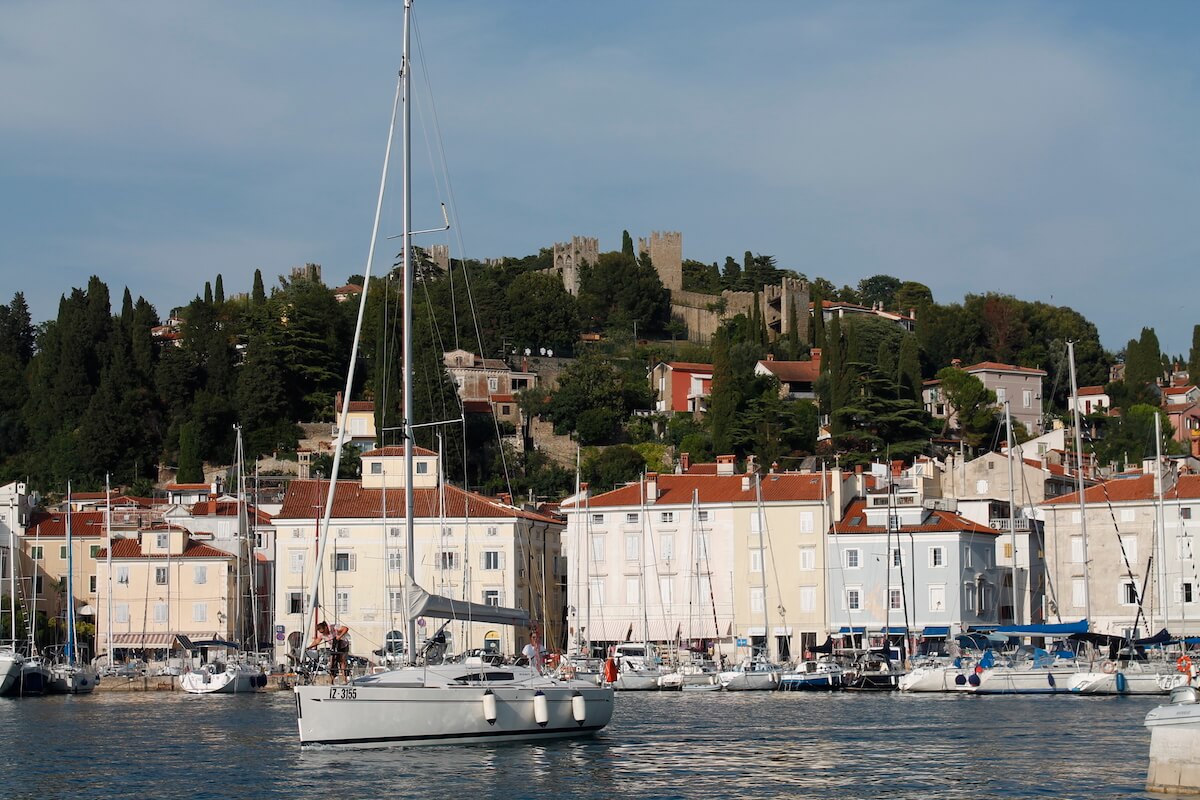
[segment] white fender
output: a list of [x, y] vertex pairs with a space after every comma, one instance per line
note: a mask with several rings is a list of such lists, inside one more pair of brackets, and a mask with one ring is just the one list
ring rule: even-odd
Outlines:
[[498, 716], [496, 696], [492, 690], [488, 688], [485, 692], [482, 698], [483, 713], [485, 718], [489, 725], [494, 725]]
[[582, 727], [586, 719], [586, 701], [582, 693], [576, 692], [572, 698], [572, 715], [575, 721]]
[[544, 727], [549, 723], [549, 714], [548, 699], [544, 693], [540, 690], [535, 693], [533, 701], [534, 717], [536, 722], [539, 726]]

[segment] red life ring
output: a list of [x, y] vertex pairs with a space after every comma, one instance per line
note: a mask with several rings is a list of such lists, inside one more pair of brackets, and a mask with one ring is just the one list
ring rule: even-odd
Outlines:
[[1181, 655], [1176, 662], [1177, 670], [1182, 673], [1191, 673], [1192, 665], [1192, 661], [1188, 655]]
[[1105, 661], [1102, 665], [1102, 671], [1106, 674], [1113, 674], [1116, 670], [1116, 665], [1111, 661]]

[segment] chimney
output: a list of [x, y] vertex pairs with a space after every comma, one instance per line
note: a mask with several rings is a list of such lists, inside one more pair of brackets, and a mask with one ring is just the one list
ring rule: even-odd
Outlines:
[[961, 368], [962, 364], [962, 360], [958, 358], [952, 358], [951, 361], [951, 366], [955, 368]]
[[580, 493], [584, 496], [588, 496], [589, 482], [580, 482]]
[[749, 491], [752, 487], [751, 478], [751, 473], [749, 472], [742, 475], [741, 482], [741, 491], [745, 492]]
[[690, 461], [690, 453], [684, 452], [680, 454], [679, 465], [681, 472], [685, 474], [689, 472], [691, 464]]
[[819, 347], [815, 347], [810, 349], [810, 360], [819, 364], [821, 360], [822, 349]]
[[768, 353], [766, 357], [766, 361], [771, 363], [774, 359], [774, 354], [770, 353]]
[[717, 476], [733, 476], [735, 468], [735, 455], [719, 455], [716, 457], [717, 465]]
[[770, 466], [770, 473], [773, 474], [777, 472], [779, 468], [779, 463], [774, 460]]
[[757, 457], [754, 455], [748, 455], [746, 459], [746, 474], [752, 474], [756, 472], [757, 468]]
[[658, 476], [658, 472], [648, 472], [646, 475], [645, 499], [649, 502], [655, 502], [658, 496], [658, 488], [657, 484]]
[[512, 498], [511, 494], [507, 493], [502, 493], [498, 495], [500, 502], [506, 505], [512, 505]]
[[916, 317], [916, 311], [915, 307], [909, 309], [909, 317], [915, 321]]

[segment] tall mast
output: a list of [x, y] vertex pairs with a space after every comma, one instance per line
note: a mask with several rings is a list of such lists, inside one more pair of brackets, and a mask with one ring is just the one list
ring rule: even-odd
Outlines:
[[[9, 594], [10, 604], [10, 634], [15, 649], [17, 638], [16, 607], [16, 580], [15, 573], [16, 569], [15, 546], [15, 526], [10, 525], [8, 531], [9, 535], [8, 568], [10, 588]], [[9, 518], [10, 523], [17, 517], [10, 513]]]
[[105, 529], [106, 537], [107, 609], [107, 663], [111, 666], [113, 662], [113, 614], [112, 593], [113, 587], [112, 564], [112, 550], [113, 546], [111, 528], [112, 511], [111, 506], [112, 499], [109, 476], [107, 472], [105, 485], [106, 497]]
[[73, 556], [72, 525], [72, 499], [71, 482], [68, 480], [66, 527], [67, 569], [67, 605], [66, 612], [67, 634], [65, 657], [68, 664], [74, 664], [75, 658], [75, 620], [73, 582]]
[[756, 512], [758, 519], [758, 545], [760, 565], [764, 629], [764, 641], [762, 653], [764, 660], [770, 661], [770, 648], [769, 615], [767, 609], [766, 574], [764, 539], [763, 530], [765, 522], [761, 489], [761, 475], [755, 473]]
[[[1170, 595], [1167, 588], [1168, 575], [1166, 565], [1166, 542], [1164, 522], [1164, 486], [1163, 463], [1161, 447], [1161, 416], [1156, 412], [1154, 417], [1155, 425], [1155, 469], [1154, 478], [1156, 498], [1155, 515], [1158, 556], [1157, 570], [1158, 574], [1158, 591], [1164, 627], [1169, 627], [1169, 601]], [[1147, 634], [1152, 635], [1153, 631], [1148, 629]]]
[[1079, 499], [1082, 551], [1084, 573], [1085, 615], [1089, 631], [1091, 627], [1090, 578], [1090, 566], [1088, 560], [1088, 543], [1084, 479], [1083, 474], [1083, 457], [1076, 370], [1074, 355], [1074, 341], [1067, 341], [1073, 402], [1073, 418], [1075, 430], [1074, 435], [1077, 458], [1077, 490]]
[[639, 497], [640, 509], [639, 518], [641, 525], [641, 531], [639, 551], [641, 577], [640, 582], [640, 588], [643, 623], [643, 643], [648, 657], [649, 638], [647, 602], [648, 594], [646, 584], [646, 559], [647, 533], [645, 496], [646, 482], [646, 477], [643, 473], [639, 488]]
[[1010, 543], [1012, 563], [1011, 568], [1013, 624], [1020, 624], [1017, 581], [1018, 576], [1017, 559], [1017, 547], [1014, 490], [1014, 472], [1013, 461], [1015, 442], [1012, 426], [1011, 409], [1007, 398], [1004, 403], [1006, 426], [1006, 438], [1008, 461]]
[[408, 586], [415, 582], [414, 486], [414, 455], [412, 379], [413, 374], [412, 345], [412, 301], [413, 281], [411, 204], [411, 104], [410, 23], [412, 0], [404, 0], [403, 43], [400, 92], [402, 112], [402, 265], [403, 300], [402, 307], [402, 358], [403, 362], [402, 387], [405, 493], [406, 571], [408, 578], [405, 588], [407, 624], [406, 637], [409, 663], [416, 663], [416, 619], [407, 612]]

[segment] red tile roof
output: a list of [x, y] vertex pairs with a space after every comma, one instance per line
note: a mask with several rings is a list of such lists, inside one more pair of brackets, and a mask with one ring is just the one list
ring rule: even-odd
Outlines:
[[994, 362], [985, 361], [969, 366], [960, 368], [965, 372], [988, 371], [994, 371], [1013, 372], [1032, 375], [1045, 376], [1049, 374], [1044, 370]]
[[[904, 525], [902, 529], [906, 532], [966, 532], [999, 535], [1000, 531], [972, 521], [952, 512], [935, 510], [931, 512], [922, 525]], [[887, 533], [887, 527], [880, 525], [874, 526], [866, 524], [866, 500], [859, 499], [852, 502], [845, 512], [843, 519], [836, 524], [836, 534]]]
[[346, 294], [353, 293], [361, 293], [364, 288], [360, 285], [354, 284], [347, 284], [333, 290], [334, 293]]
[[[33, 513], [26, 528], [26, 537], [65, 537], [67, 516], [66, 512], [48, 512], [39, 510]], [[101, 511], [78, 511], [71, 514], [71, 532], [73, 537], [102, 537], [105, 532], [105, 513]]]
[[[753, 480], [749, 481], [748, 489], [742, 487], [743, 475], [722, 476], [698, 474], [691, 471], [685, 475], [665, 474], [657, 476], [657, 500], [647, 500], [646, 505], [686, 505], [692, 502], [693, 491], [697, 492], [700, 503], [756, 502], [756, 494]], [[797, 501], [819, 501], [822, 497], [821, 475], [817, 473], [776, 473], [762, 476], [762, 499], [766, 502]], [[587, 502], [590, 508], [639, 506], [643, 491], [636, 482], [592, 498]], [[575, 507], [570, 503], [562, 505], [564, 509]]]
[[[234, 559], [233, 555], [206, 544], [200, 543], [189, 537], [186, 541], [184, 550], [182, 554], [148, 553], [142, 553], [140, 541], [136, 538], [127, 538], [113, 539], [113, 559], [136, 559], [141, 558], [166, 560], [167, 558], [178, 559]], [[97, 552], [97, 559], [107, 559], [107, 547]]]
[[198, 491], [202, 490], [211, 491], [211, 485], [206, 483], [187, 483], [183, 484], [177, 483], [169, 483], [165, 488], [167, 492], [178, 491]]
[[1166, 395], [1178, 395], [1185, 394], [1195, 389], [1195, 387], [1190, 385], [1186, 385], [1182, 386], [1174, 386], [1163, 388], [1162, 393]]
[[510, 394], [492, 394], [488, 398], [494, 402], [498, 402], [511, 403], [515, 401], [514, 395]]
[[1062, 465], [1047, 462], [1044, 466], [1038, 459], [1023, 458], [1023, 462], [1027, 465], [1039, 468], [1043, 468], [1052, 475], [1063, 477], [1071, 475]]
[[[1085, 489], [1084, 499], [1087, 504], [1101, 504], [1107, 502], [1152, 502], [1156, 500], [1153, 475], [1144, 475], [1139, 477], [1114, 479]], [[1200, 499], [1200, 475], [1181, 475], [1175, 485], [1163, 492], [1165, 500], [1191, 500]], [[1043, 505], [1078, 505], [1078, 491], [1043, 501]]]
[[709, 364], [693, 362], [666, 362], [666, 365], [674, 371], [693, 372], [711, 372], [713, 369], [713, 365]]
[[[405, 513], [405, 490], [401, 488], [387, 488], [385, 504], [382, 488], [365, 488], [358, 482], [338, 481], [332, 512], [335, 519], [357, 518], [372, 519], [381, 518], [386, 504], [388, 518], [401, 519]], [[489, 518], [506, 517], [553, 523], [559, 522], [550, 517], [510, 506], [451, 485], [445, 485], [445, 518]], [[274, 519], [315, 519], [317, 514], [323, 511], [329, 485], [328, 480], [319, 482], [312, 480], [295, 480], [289, 483], [282, 507]], [[441, 492], [436, 488], [414, 488], [414, 515], [419, 518], [435, 518], [444, 515], [440, 506]]]
[[[195, 503], [190, 510], [191, 516], [196, 517], [214, 516], [221, 517], [236, 517], [238, 513], [238, 503], [234, 500], [217, 501], [212, 499]], [[253, 514], [257, 522], [268, 525], [272, 519], [270, 515], [252, 505], [247, 506], [248, 513]]]
[[375, 409], [375, 405], [373, 401], [351, 400], [348, 405], [350, 413], [373, 413]]
[[[362, 453], [362, 457], [404, 457], [405, 449], [404, 445], [393, 445], [378, 448]], [[416, 446], [413, 451], [414, 455], [429, 456], [437, 456], [435, 452], [419, 446]]]
[[1104, 386], [1086, 386], [1084, 387], [1079, 387], [1078, 392], [1078, 396], [1090, 396], [1106, 394]]
[[778, 378], [782, 382], [815, 382], [820, 374], [820, 364], [819, 360], [805, 361], [764, 361], [758, 361], [758, 366], [767, 370]]

